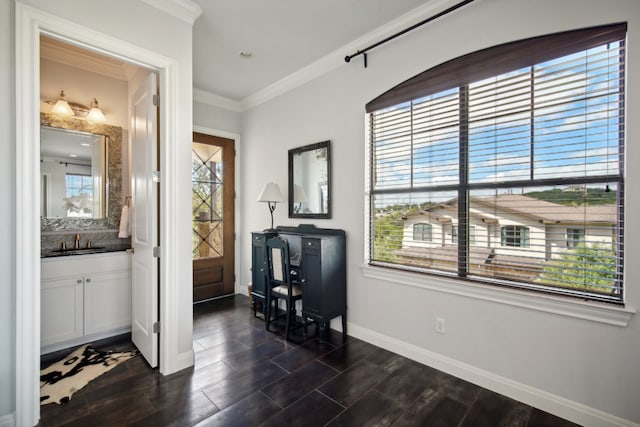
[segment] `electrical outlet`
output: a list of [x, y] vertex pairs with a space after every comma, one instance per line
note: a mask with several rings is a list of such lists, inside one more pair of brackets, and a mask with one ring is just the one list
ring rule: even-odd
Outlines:
[[444, 318], [437, 317], [436, 320], [435, 324], [435, 328], [437, 333], [444, 334], [446, 333], [445, 320]]

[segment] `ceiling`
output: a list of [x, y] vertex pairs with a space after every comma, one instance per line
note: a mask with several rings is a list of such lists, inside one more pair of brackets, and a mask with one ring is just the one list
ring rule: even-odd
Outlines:
[[[440, 0], [206, 0], [191, 0], [203, 10], [193, 25], [193, 85], [195, 90], [236, 104], [331, 54], [341, 63], [342, 58], [414, 23], [415, 17], [442, 4]], [[135, 66], [46, 37], [42, 37], [42, 56], [57, 61], [127, 81], [135, 71]], [[388, 25], [387, 33], [376, 31], [395, 20], [394, 25]], [[250, 52], [250, 57], [242, 57], [239, 52]], [[142, 0], [154, 5], [151, 0]]]
[[[268, 87], [306, 66], [360, 38], [389, 22], [427, 3], [435, 3], [433, 0], [210, 0], [194, 0], [204, 12], [194, 23], [193, 78], [194, 88], [234, 100], [239, 101]], [[240, 51], [251, 52], [251, 58], [241, 57]], [[342, 57], [354, 52], [343, 51]]]

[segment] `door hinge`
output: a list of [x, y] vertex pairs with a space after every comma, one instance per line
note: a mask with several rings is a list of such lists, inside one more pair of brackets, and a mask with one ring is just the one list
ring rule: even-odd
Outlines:
[[154, 247], [153, 248], [153, 257], [155, 258], [159, 258], [160, 256], [160, 247], [158, 246]]
[[153, 325], [153, 333], [159, 334], [160, 332], [160, 323], [158, 322], [154, 322]]
[[153, 182], [158, 183], [160, 182], [160, 171], [153, 171], [152, 176], [152, 178]]
[[154, 94], [153, 97], [153, 105], [155, 106], [159, 106], [160, 101], [159, 96], [160, 95]]

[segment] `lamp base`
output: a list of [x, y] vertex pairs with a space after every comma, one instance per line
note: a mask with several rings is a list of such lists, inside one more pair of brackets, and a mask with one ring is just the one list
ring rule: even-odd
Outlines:
[[278, 230], [274, 228], [266, 228], [268, 229], [264, 229], [263, 232], [268, 232], [277, 233]]

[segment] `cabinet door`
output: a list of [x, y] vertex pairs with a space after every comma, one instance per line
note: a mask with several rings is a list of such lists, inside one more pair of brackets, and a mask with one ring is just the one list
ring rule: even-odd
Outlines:
[[252, 292], [265, 299], [267, 282], [268, 279], [267, 274], [268, 263], [267, 262], [266, 241], [276, 235], [275, 233], [252, 233]]
[[41, 287], [41, 347], [77, 338], [83, 336], [83, 277], [77, 277], [42, 281]]
[[302, 260], [301, 264], [302, 268], [303, 304], [303, 311], [310, 315], [315, 315], [319, 316], [323, 315], [322, 307], [323, 289], [323, 280], [322, 261], [320, 249], [321, 241], [318, 239], [302, 239]]
[[85, 304], [85, 314], [84, 318], [86, 335], [124, 328], [131, 327], [131, 279], [128, 271], [118, 271], [110, 273], [102, 273], [85, 276], [84, 300]]

